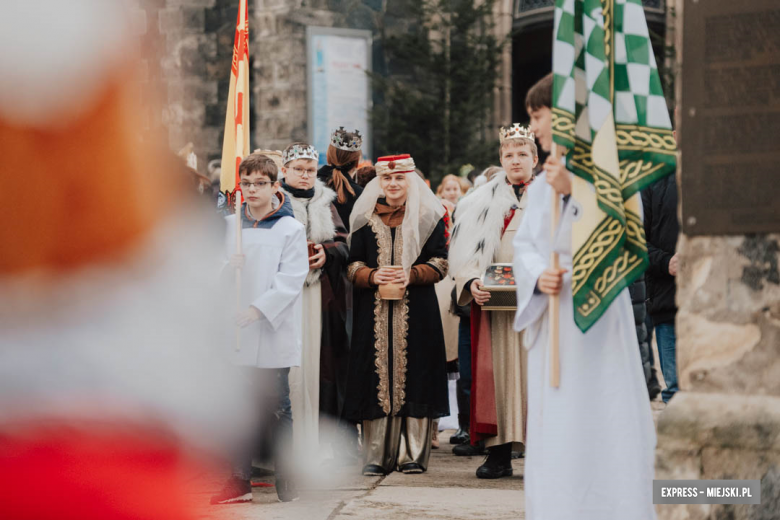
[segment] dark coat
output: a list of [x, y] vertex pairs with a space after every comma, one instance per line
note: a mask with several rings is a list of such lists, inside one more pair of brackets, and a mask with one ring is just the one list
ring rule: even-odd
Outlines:
[[[338, 201], [338, 198], [333, 202], [348, 233], [350, 230], [350, 216], [356, 200], [362, 194], [363, 188], [352, 179], [349, 175], [345, 175], [355, 195], [346, 190], [346, 200], [342, 203]], [[333, 167], [329, 165], [324, 165], [318, 171], [318, 178], [330, 188], [335, 191], [332, 178]]]
[[650, 344], [650, 337], [646, 322], [647, 315], [646, 302], [646, 287], [644, 275], [630, 285], [629, 290], [632, 302], [633, 311], [643, 370], [650, 398], [654, 399], [660, 389], [656, 374], [654, 367], [653, 352]]
[[[378, 299], [374, 288], [354, 288], [354, 316], [345, 415], [347, 419], [357, 422], [393, 415], [404, 417], [437, 418], [449, 415], [446, 353], [437, 295], [433, 284], [408, 286], [406, 299], [387, 303], [386, 311], [382, 311], [384, 302]], [[379, 247], [395, 249], [396, 229], [390, 229], [389, 238], [380, 239], [369, 224], [352, 233], [349, 263], [360, 262], [371, 268], [379, 268]], [[425, 245], [415, 265], [427, 263], [439, 272], [447, 253], [444, 222], [440, 221]], [[393, 337], [394, 321], [399, 323], [395, 326], [407, 328], [405, 343]], [[391, 253], [391, 262], [401, 263], [396, 253]], [[381, 313], [379, 325], [375, 328], [375, 313]], [[385, 341], [377, 341], [376, 334]], [[380, 374], [387, 374], [385, 381]]]
[[673, 322], [677, 311], [675, 301], [675, 277], [669, 274], [669, 262], [675, 253], [679, 230], [677, 214], [678, 197], [676, 179], [674, 175], [670, 175], [649, 186], [642, 191], [642, 197], [644, 217], [644, 224], [650, 263], [646, 273], [648, 292], [648, 311], [654, 324]]
[[339, 418], [342, 412], [345, 393], [349, 351], [346, 324], [347, 311], [346, 306], [346, 295], [347, 285], [345, 277], [348, 254], [347, 240], [347, 231], [332, 203], [332, 217], [337, 231], [334, 240], [323, 243], [326, 259], [321, 278], [322, 323], [320, 361], [320, 412]]

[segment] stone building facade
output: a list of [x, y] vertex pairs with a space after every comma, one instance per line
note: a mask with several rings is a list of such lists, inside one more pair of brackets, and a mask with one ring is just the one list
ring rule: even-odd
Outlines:
[[[190, 141], [199, 157], [198, 169], [205, 174], [208, 161], [220, 159], [228, 88], [228, 81], [238, 0], [132, 0], [136, 24], [145, 58], [144, 92], [146, 97], [156, 97], [161, 104], [148, 106], [147, 122], [153, 127], [165, 126], [171, 150], [177, 150]], [[250, 109], [252, 114], [251, 137], [253, 148], [279, 149], [293, 141], [307, 139], [307, 98], [305, 36], [307, 26], [334, 27], [369, 30], [375, 34], [373, 54], [381, 53], [381, 35], [404, 33], [415, 20], [409, 16], [409, 0], [249, 0], [251, 87]], [[498, 126], [511, 120], [511, 46], [507, 46], [498, 75], [494, 113], [491, 123]], [[502, 0], [495, 3], [497, 37], [507, 38], [512, 29], [512, 0]]]
[[[145, 96], [159, 99], [163, 108], [148, 109], [147, 119], [151, 127], [165, 126], [171, 150], [177, 150], [190, 141], [199, 157], [198, 169], [205, 174], [208, 161], [220, 159], [235, 25], [239, 0], [130, 0], [145, 60]], [[383, 58], [382, 37], [403, 34], [417, 22], [410, 14], [415, 0], [248, 0], [250, 32], [251, 143], [253, 147], [278, 149], [293, 141], [307, 139], [306, 26], [315, 26], [370, 30], [374, 35], [374, 71], [381, 74], [392, 73], [394, 65]], [[494, 34], [498, 41], [505, 41], [496, 76], [492, 114], [488, 124], [492, 128], [527, 119], [523, 102], [526, 90], [550, 68], [553, 0], [493, 0]], [[644, 0], [649, 23], [659, 34], [665, 31], [666, 0]]]

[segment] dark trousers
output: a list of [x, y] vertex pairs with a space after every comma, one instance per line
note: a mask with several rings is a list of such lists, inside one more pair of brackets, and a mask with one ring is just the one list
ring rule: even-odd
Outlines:
[[234, 476], [246, 480], [250, 480], [252, 469], [252, 458], [262, 451], [262, 446], [268, 446], [274, 466], [276, 476], [286, 478], [291, 469], [293, 424], [288, 376], [290, 368], [268, 369], [249, 367], [241, 367], [241, 373], [246, 379], [248, 386], [259, 409], [260, 427], [234, 466], [233, 471]]
[[461, 426], [464, 426], [464, 421], [467, 425], [468, 417], [470, 413], [470, 399], [472, 379], [471, 366], [471, 328], [470, 317], [461, 317], [459, 322], [458, 343], [458, 352], [459, 378], [456, 385], [456, 393]]

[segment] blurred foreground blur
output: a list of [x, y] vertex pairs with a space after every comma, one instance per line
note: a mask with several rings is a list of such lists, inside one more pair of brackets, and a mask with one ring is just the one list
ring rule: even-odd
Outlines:
[[0, 518], [152, 518], [157, 519], [192, 518], [196, 509], [186, 492], [186, 480], [227, 458], [252, 427], [251, 404], [242, 398], [241, 382], [222, 359], [223, 337], [216, 271], [222, 227], [212, 208], [203, 204], [181, 164], [148, 131], [142, 140], [136, 62], [123, 3], [98, 0], [50, 1], [3, 3], [0, 25], [0, 174], [5, 195], [0, 211], [4, 225], [0, 230], [0, 415]]

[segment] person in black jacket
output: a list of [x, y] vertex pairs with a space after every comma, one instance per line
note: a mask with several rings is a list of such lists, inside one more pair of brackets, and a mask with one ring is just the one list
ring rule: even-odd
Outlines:
[[678, 272], [679, 260], [676, 250], [679, 227], [677, 216], [678, 197], [676, 179], [675, 175], [670, 175], [647, 187], [642, 193], [644, 216], [644, 224], [650, 262], [647, 272], [648, 300], [648, 311], [651, 324], [651, 332], [655, 330], [661, 368], [667, 388], [662, 391], [662, 400], [667, 403], [678, 389], [676, 365], [676, 344], [675, 321], [677, 309], [675, 301], [676, 285], [675, 278]]
[[637, 335], [645, 378], [648, 390], [649, 400], [654, 400], [661, 391], [654, 366], [653, 354], [649, 332], [647, 325], [647, 295], [645, 277], [642, 276], [629, 286], [629, 291], [631, 297]]

